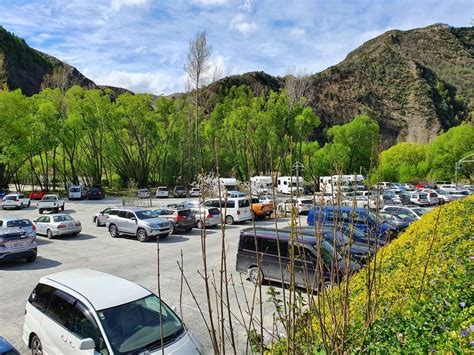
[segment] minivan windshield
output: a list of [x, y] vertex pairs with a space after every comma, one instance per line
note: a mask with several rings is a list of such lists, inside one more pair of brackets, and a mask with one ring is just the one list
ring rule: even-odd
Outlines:
[[166, 304], [153, 294], [135, 301], [114, 307], [98, 311], [97, 314], [108, 338], [114, 353], [115, 354], [136, 354], [160, 348], [162, 339], [164, 345], [172, 341], [182, 334], [184, 328], [180, 320], [169, 308]]

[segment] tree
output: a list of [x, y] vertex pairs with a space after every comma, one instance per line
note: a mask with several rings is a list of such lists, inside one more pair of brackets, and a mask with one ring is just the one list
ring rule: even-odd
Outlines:
[[212, 52], [212, 46], [208, 45], [207, 41], [206, 32], [202, 31], [197, 33], [194, 39], [190, 41], [186, 67], [186, 72], [194, 90], [193, 99], [194, 97], [195, 123], [195, 133], [194, 131], [195, 139], [195, 155], [194, 168], [197, 168], [200, 147], [199, 136], [199, 112], [200, 104], [199, 97], [200, 99], [199, 89], [206, 81], [210, 68], [209, 62]]
[[426, 154], [426, 146], [422, 144], [406, 142], [404, 142], [393, 146], [381, 153], [380, 162], [380, 178], [384, 181], [415, 182], [424, 179], [427, 173]]

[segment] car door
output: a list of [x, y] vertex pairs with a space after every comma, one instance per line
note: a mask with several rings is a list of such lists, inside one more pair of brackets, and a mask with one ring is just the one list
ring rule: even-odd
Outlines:
[[42, 216], [36, 220], [36, 226], [38, 235], [39, 234], [46, 234], [46, 231], [48, 226], [50, 222], [50, 216]]
[[295, 259], [294, 263], [295, 275], [295, 284], [300, 287], [305, 288], [314, 289], [316, 283], [315, 276], [316, 256], [314, 252], [313, 252], [303, 245], [296, 244], [294, 249], [294, 253]]
[[60, 290], [54, 290], [44, 316], [42, 320], [39, 337], [42, 343], [43, 350], [49, 354], [69, 354], [71, 348], [69, 344], [68, 345], [69, 332], [67, 328], [70, 322], [75, 298]]
[[[123, 213], [123, 218], [121, 218], [122, 227], [121, 232], [122, 230], [124, 233], [133, 234], [133, 236], [136, 232], [137, 226], [137, 222], [136, 217], [134, 213], [129, 211], [122, 211]], [[132, 218], [136, 218], [133, 221]]]
[[67, 354], [70, 355], [74, 355], [91, 354], [91, 351], [80, 350], [79, 347], [81, 340], [91, 338], [95, 344], [94, 354], [109, 354], [109, 351], [102, 335], [100, 329], [92, 315], [92, 313], [81, 301], [76, 301], [73, 308], [71, 320], [68, 327], [69, 331], [67, 345], [69, 348]]
[[108, 216], [111, 210], [111, 208], [107, 208], [102, 211], [101, 212], [98, 217], [100, 225], [101, 224], [105, 224], [107, 220], [107, 216]]

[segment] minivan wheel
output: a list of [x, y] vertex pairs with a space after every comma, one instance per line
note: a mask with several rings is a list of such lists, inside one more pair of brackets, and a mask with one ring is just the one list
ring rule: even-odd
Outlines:
[[232, 225], [234, 223], [234, 219], [233, 217], [229, 215], [230, 216], [226, 216], [225, 220], [226, 224]]
[[40, 340], [38, 336], [36, 335], [34, 335], [31, 341], [31, 354], [34, 355], [41, 355], [43, 354], [42, 349], [42, 345]]
[[29, 264], [30, 263], [35, 261], [37, 256], [35, 255], [37, 254], [34, 254], [26, 258], [26, 260]]
[[109, 228], [109, 232], [112, 238], [114, 238], [118, 237], [118, 228], [114, 225], [110, 225]]
[[95, 220], [96, 225], [98, 228], [101, 224], [99, 220], [100, 219], [96, 217]]
[[145, 230], [143, 229], [138, 229], [137, 234], [137, 240], [141, 242], [144, 242], [148, 241], [149, 238]]
[[249, 269], [248, 273], [248, 277], [251, 282], [257, 285], [261, 285], [262, 284], [264, 279], [264, 275], [262, 271], [258, 268], [257, 267], [253, 267]]
[[53, 238], [53, 234], [51, 230], [49, 229], [48, 228], [47, 233], [46, 235], [48, 239], [52, 239]]

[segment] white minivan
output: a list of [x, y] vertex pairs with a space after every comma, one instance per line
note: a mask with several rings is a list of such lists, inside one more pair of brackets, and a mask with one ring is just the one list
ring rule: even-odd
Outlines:
[[212, 207], [219, 208], [224, 220], [226, 224], [232, 224], [235, 222], [242, 222], [253, 219], [252, 218], [249, 199], [244, 197], [236, 198], [230, 198], [230, 197], [226, 199], [222, 198], [208, 199], [203, 204], [204, 207]]
[[130, 281], [105, 273], [90, 269], [74, 269], [42, 277], [27, 301], [25, 312], [25, 321], [23, 329], [23, 340], [33, 354], [66, 354], [70, 355], [89, 354], [202, 354], [201, 345], [173, 311], [152, 292]]
[[86, 198], [87, 196], [87, 190], [84, 186], [80, 185], [71, 185], [68, 189], [68, 199], [71, 200], [81, 200]]

